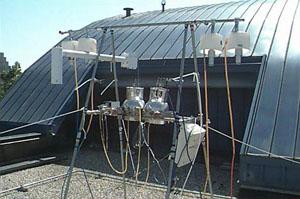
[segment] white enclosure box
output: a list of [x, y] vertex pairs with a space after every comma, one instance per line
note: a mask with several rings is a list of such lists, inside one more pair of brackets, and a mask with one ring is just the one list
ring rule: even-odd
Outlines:
[[193, 160], [196, 156], [199, 148], [199, 146], [203, 140], [204, 139], [205, 129], [194, 123], [185, 123], [185, 125], [181, 124], [180, 131], [178, 137], [177, 147], [176, 151], [175, 162], [177, 165], [177, 167], [181, 167], [193, 161]]
[[61, 45], [63, 49], [70, 50], [77, 50], [78, 48], [78, 41], [74, 40], [69, 40], [67, 41], [62, 41]]
[[80, 51], [82, 51], [90, 53], [97, 53], [97, 41], [95, 39], [91, 38], [80, 38], [78, 41], [78, 48], [76, 48]]
[[209, 54], [208, 53], [209, 50], [214, 50], [217, 55], [222, 53], [224, 40], [222, 35], [217, 33], [209, 33], [202, 36], [201, 35], [200, 42], [200, 53], [203, 53], [203, 50], [205, 50], [205, 54]]
[[250, 47], [250, 37], [249, 33], [245, 32], [237, 31], [239, 32], [231, 32], [231, 33], [228, 38], [227, 50], [232, 53], [237, 49], [242, 49], [242, 53], [245, 53], [249, 51]]
[[132, 54], [129, 54], [124, 52], [121, 56], [125, 57], [125, 59], [122, 63], [121, 61], [121, 67], [124, 68], [133, 70], [137, 69], [138, 65], [137, 67], [138, 62], [137, 58]]

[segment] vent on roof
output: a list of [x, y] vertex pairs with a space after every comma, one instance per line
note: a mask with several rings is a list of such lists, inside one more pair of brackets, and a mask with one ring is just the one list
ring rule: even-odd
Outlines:
[[166, 11], [165, 10], [166, 0], [162, 0], [161, 2], [162, 8], [162, 12]]
[[128, 17], [131, 16], [131, 11], [134, 9], [132, 8], [127, 7], [122, 9], [126, 11], [126, 16], [124, 17]]

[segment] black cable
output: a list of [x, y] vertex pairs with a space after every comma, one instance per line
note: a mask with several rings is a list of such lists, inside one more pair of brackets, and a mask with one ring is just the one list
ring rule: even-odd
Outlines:
[[[173, 110], [173, 116], [175, 120], [176, 121], [177, 121], [178, 134], [179, 134], [180, 128], [180, 124], [177, 119], [177, 114], [180, 114], [178, 113], [176, 114], [173, 103], [171, 97], [169, 93], [167, 93], [169, 102], [170, 102], [171, 109]], [[190, 161], [192, 161], [189, 155], [188, 149], [187, 145], [191, 135], [191, 133], [189, 133], [189, 137], [187, 139], [186, 134], [186, 130], [187, 129], [183, 128], [184, 130], [186, 143], [183, 149], [179, 158], [180, 161], [182, 154], [186, 147], [187, 149], [187, 154]], [[184, 127], [185, 125], [184, 116], [182, 116], [183, 124]], [[175, 81], [174, 81], [177, 85], [178, 86], [179, 86], [179, 82]], [[168, 82], [169, 81], [166, 81], [166, 87]], [[181, 93], [180, 91], [180, 95], [181, 97]]]
[[[183, 152], [185, 149], [186, 148], [188, 158], [191, 163], [192, 161], [192, 160], [189, 153], [188, 148], [188, 142], [190, 138], [191, 134], [191, 133], [193, 130], [193, 128], [189, 134], [188, 138], [187, 135], [187, 133], [185, 128], [184, 128], [183, 127], [185, 136], [186, 143], [184, 147], [181, 152], [179, 159], [179, 162], [182, 156]], [[170, 95], [171, 94], [167, 93], [169, 102], [170, 102], [171, 109], [173, 110], [173, 115], [176, 122], [176, 119], [175, 114], [176, 114], [174, 110], [174, 106]], [[182, 116], [183, 126], [185, 127], [185, 122], [184, 116]], [[174, 82], [178, 85], [180, 83], [176, 82]], [[166, 80], [166, 86], [167, 84], [168, 80], [167, 82]], [[178, 124], [179, 125], [180, 125], [178, 121], [177, 120]], [[178, 128], [179, 130], [179, 127]]]
[[[180, 128], [180, 124], [178, 120], [178, 116], [179, 117], [174, 110], [174, 107], [172, 102], [171, 97], [169, 93], [167, 93], [168, 99], [170, 103], [171, 109], [173, 110], [172, 113], [173, 111], [173, 116], [175, 120], [178, 131], [177, 137], [179, 134]], [[190, 161], [192, 161], [189, 155], [188, 146], [188, 142], [190, 138], [191, 134], [190, 132], [188, 137], [187, 138], [186, 130], [187, 129], [183, 128], [184, 130], [185, 138], [186, 142], [184, 147], [183, 148], [179, 157], [179, 161], [178, 159], [179, 162], [183, 154], [183, 151], [186, 149], [189, 160]], [[183, 125], [184, 127], [185, 125], [184, 117], [182, 115]]]
[[[159, 167], [159, 169], [163, 176], [165, 182], [163, 183], [166, 184], [167, 182], [167, 180], [163, 170], [161, 167], [160, 163], [159, 162], [155, 156], [155, 155], [152, 149], [146, 139], [144, 133], [145, 133], [144, 131], [140, 134], [142, 134], [143, 142], [144, 142], [146, 146], [149, 150], [153, 158], [156, 162], [158, 167]], [[149, 128], [148, 129], [149, 131]]]
[[[160, 166], [160, 162], [161, 162], [169, 157], [169, 153], [165, 155], [160, 159], [156, 162], [157, 161], [153, 161], [152, 163], [157, 163], [155, 164], [151, 165], [150, 169], [151, 169], [155, 166], [158, 165], [157, 162], [159, 163]], [[154, 172], [154, 176], [153, 176], [156, 182], [160, 184], [166, 184], [161, 182], [156, 178], [155, 173]], [[139, 173], [142, 173], [146, 171], [146, 167], [145, 169], [144, 169]], [[130, 178], [133, 179], [133, 178], [134, 177]]]
[[[192, 161], [191, 159], [188, 152], [188, 147], [187, 147], [189, 139], [190, 139], [191, 134], [190, 132], [187, 140], [186, 133], [186, 129], [184, 128], [185, 137], [186, 141], [186, 143], [183, 149], [182, 150], [178, 161], [180, 161], [181, 158], [184, 150], [186, 149], [184, 148], [187, 148], [187, 152], [189, 160], [189, 162], [190, 160], [192, 164], [191, 167], [195, 166], [194, 165], [193, 159]], [[168, 92], [168, 95], [167, 93], [168, 97], [170, 104], [172, 110], [174, 110], [174, 106], [173, 105], [170, 94]], [[174, 114], [176, 114], [175, 111], [173, 111], [173, 115], [176, 123], [177, 120], [177, 126], [178, 124], [179, 123], [177, 119], [179, 117]], [[183, 116], [182, 117], [184, 127], [185, 125], [185, 120]], [[199, 195], [200, 193], [200, 198], [202, 199], [202, 195], [200, 190]], [[175, 83], [179, 84], [176, 82], [175, 82]], [[201, 146], [201, 143], [200, 144]]]
[[85, 169], [82, 168], [82, 169], [86, 183], [87, 183], [88, 189], [92, 199], [94, 199], [94, 198], [91, 187], [86, 174]]

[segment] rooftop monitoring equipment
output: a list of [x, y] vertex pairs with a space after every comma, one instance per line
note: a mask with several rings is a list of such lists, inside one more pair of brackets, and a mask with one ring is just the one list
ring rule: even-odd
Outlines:
[[124, 118], [125, 120], [134, 121], [139, 121], [139, 109], [143, 109], [145, 104], [144, 100], [143, 99], [144, 88], [140, 87], [126, 87], [126, 99], [123, 103], [122, 107], [124, 111], [125, 115]]
[[[87, 60], [94, 60], [98, 57], [99, 61], [103, 61], [112, 62], [113, 56], [105, 54], [99, 54], [98, 56], [97, 49], [97, 41], [92, 38], [81, 38], [77, 41], [73, 40], [67, 41], [63, 41], [60, 47], [54, 47], [51, 51], [51, 84], [63, 84], [63, 57], [75, 58], [79, 58]], [[125, 53], [124, 56], [115, 56], [115, 61], [121, 63], [121, 67], [126, 68], [133, 69], [137, 69], [137, 58]]]
[[[95, 57], [96, 56], [97, 50], [96, 51], [97, 42], [95, 39], [91, 38], [80, 38], [77, 42], [76, 40], [72, 40], [62, 41], [61, 46], [62, 47], [54, 47], [51, 51], [51, 84], [63, 84], [63, 56], [65, 56], [71, 58], [76, 58], [77, 54], [76, 53], [81, 51], [88, 54], [93, 53]], [[79, 58], [83, 58], [85, 57], [81, 57]]]
[[150, 90], [150, 95], [149, 100], [146, 104], [144, 108], [144, 110], [145, 122], [149, 122], [148, 123], [161, 125], [165, 124], [165, 120], [162, 119], [161, 114], [165, 113], [165, 112], [169, 111], [169, 107], [167, 102], [167, 95], [168, 90], [162, 87], [151, 87]]
[[207, 53], [208, 54], [209, 62], [209, 66], [215, 65], [214, 64], [214, 59], [215, 55], [218, 55], [222, 53], [224, 40], [222, 35], [214, 32], [215, 24], [213, 21], [211, 24], [211, 32], [207, 34], [201, 36], [200, 41], [200, 53], [203, 53], [204, 50], [204, 57]]
[[241, 31], [238, 30], [239, 22], [240, 21], [236, 19], [235, 21], [235, 25], [233, 30], [229, 36], [228, 39], [227, 49], [229, 53], [230, 52], [235, 53], [236, 59], [236, 64], [241, 64], [241, 59], [244, 53], [250, 50], [250, 37], [249, 33]]
[[199, 147], [203, 140], [204, 139], [205, 129], [194, 123], [181, 123], [180, 130], [178, 137], [177, 147], [176, 152], [175, 158], [175, 162], [177, 165], [177, 167], [181, 167], [193, 161], [197, 154]]

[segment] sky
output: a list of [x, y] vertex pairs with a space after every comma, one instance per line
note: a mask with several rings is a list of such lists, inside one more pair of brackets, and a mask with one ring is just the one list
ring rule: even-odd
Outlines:
[[[141, 12], [161, 9], [161, 0], [0, 0], [0, 52], [3, 52], [11, 66], [17, 61], [21, 63], [22, 70], [26, 69], [64, 37], [58, 34], [59, 30], [79, 29], [95, 21], [116, 15], [125, 14], [124, 7], [130, 7], [134, 8], [134, 12]], [[207, 4], [227, 2], [234, 0], [166, 0], [166, 8], [172, 8]]]

